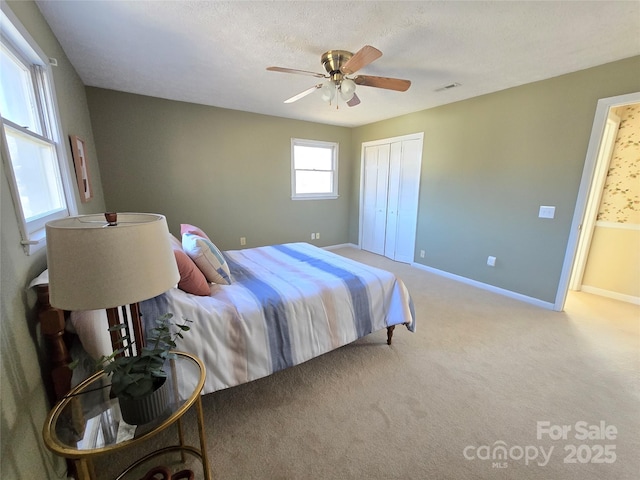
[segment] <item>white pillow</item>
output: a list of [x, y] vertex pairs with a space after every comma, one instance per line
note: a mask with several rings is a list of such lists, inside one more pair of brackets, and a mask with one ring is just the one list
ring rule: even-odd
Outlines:
[[86, 352], [96, 361], [103, 356], [108, 356], [113, 352], [106, 310], [101, 310], [75, 311], [70, 312], [70, 322], [73, 330], [78, 336]]
[[185, 252], [195, 263], [205, 276], [209, 282], [225, 285], [231, 285], [231, 277], [229, 267], [224, 257], [218, 248], [209, 240], [192, 233], [186, 233], [182, 235], [182, 245]]

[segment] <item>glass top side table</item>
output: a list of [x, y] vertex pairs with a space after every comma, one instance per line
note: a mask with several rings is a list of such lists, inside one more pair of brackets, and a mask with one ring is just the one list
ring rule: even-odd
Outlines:
[[[43, 431], [44, 444], [56, 454], [74, 460], [80, 480], [96, 480], [92, 458], [98, 455], [111, 453], [141, 443], [177, 422], [179, 444], [163, 448], [143, 457], [125, 469], [116, 479], [120, 479], [137, 466], [153, 457], [171, 450], [181, 450], [183, 463], [185, 452], [201, 458], [205, 480], [211, 480], [211, 473], [207, 456], [203, 413], [200, 394], [204, 384], [206, 373], [204, 365], [196, 356], [176, 351], [177, 358], [169, 361], [168, 378], [170, 392], [170, 404], [160, 417], [144, 425], [132, 426], [122, 422], [118, 400], [110, 397], [110, 380], [102, 371], [87, 378], [56, 404], [46, 419]], [[198, 448], [185, 444], [181, 418], [195, 403], [197, 411], [197, 419], [200, 444]]]

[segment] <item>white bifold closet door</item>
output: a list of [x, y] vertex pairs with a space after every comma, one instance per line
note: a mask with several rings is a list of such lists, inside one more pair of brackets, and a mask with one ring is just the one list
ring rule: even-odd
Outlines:
[[364, 160], [363, 216], [362, 249], [383, 255], [385, 250], [385, 236], [387, 216], [387, 201], [388, 179], [390, 159], [390, 144], [377, 146], [365, 147]]
[[422, 146], [422, 135], [399, 139], [373, 142], [363, 145], [363, 170], [361, 247], [365, 250], [385, 256], [400, 262], [411, 263], [414, 259], [415, 242]]

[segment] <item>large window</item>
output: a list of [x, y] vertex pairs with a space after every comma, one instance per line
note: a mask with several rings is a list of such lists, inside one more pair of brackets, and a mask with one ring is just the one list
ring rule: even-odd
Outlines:
[[45, 223], [53, 219], [68, 216], [75, 207], [72, 198], [68, 198], [69, 174], [61, 144], [50, 74], [46, 58], [11, 13], [3, 8], [0, 18], [1, 25], [0, 48], [0, 115], [3, 154], [6, 174], [10, 184], [25, 250], [29, 253], [45, 246]]
[[338, 197], [337, 159], [338, 155], [338, 143], [298, 139], [293, 138], [292, 143], [292, 199], [334, 199]]

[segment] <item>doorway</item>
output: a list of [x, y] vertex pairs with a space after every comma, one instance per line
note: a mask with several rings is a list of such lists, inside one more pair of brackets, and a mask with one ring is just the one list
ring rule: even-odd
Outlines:
[[[563, 311], [570, 284], [575, 285], [572, 281], [572, 272], [575, 271], [574, 282], [582, 273], [579, 269], [585, 269], [582, 262], [586, 262], [585, 251], [588, 253], [592, 231], [587, 231], [594, 225], [598, 210], [597, 206], [593, 208], [593, 202], [597, 201], [599, 206], [600, 192], [607, 174], [607, 168], [602, 168], [602, 161], [608, 161], [605, 155], [598, 155], [606, 149], [607, 135], [607, 130], [612, 128], [610, 113], [612, 109], [626, 105], [640, 102], [640, 91], [636, 93], [602, 99], [598, 101], [584, 167], [569, 238], [561, 275], [554, 305], [554, 310]], [[598, 164], [599, 157], [603, 160]]]

